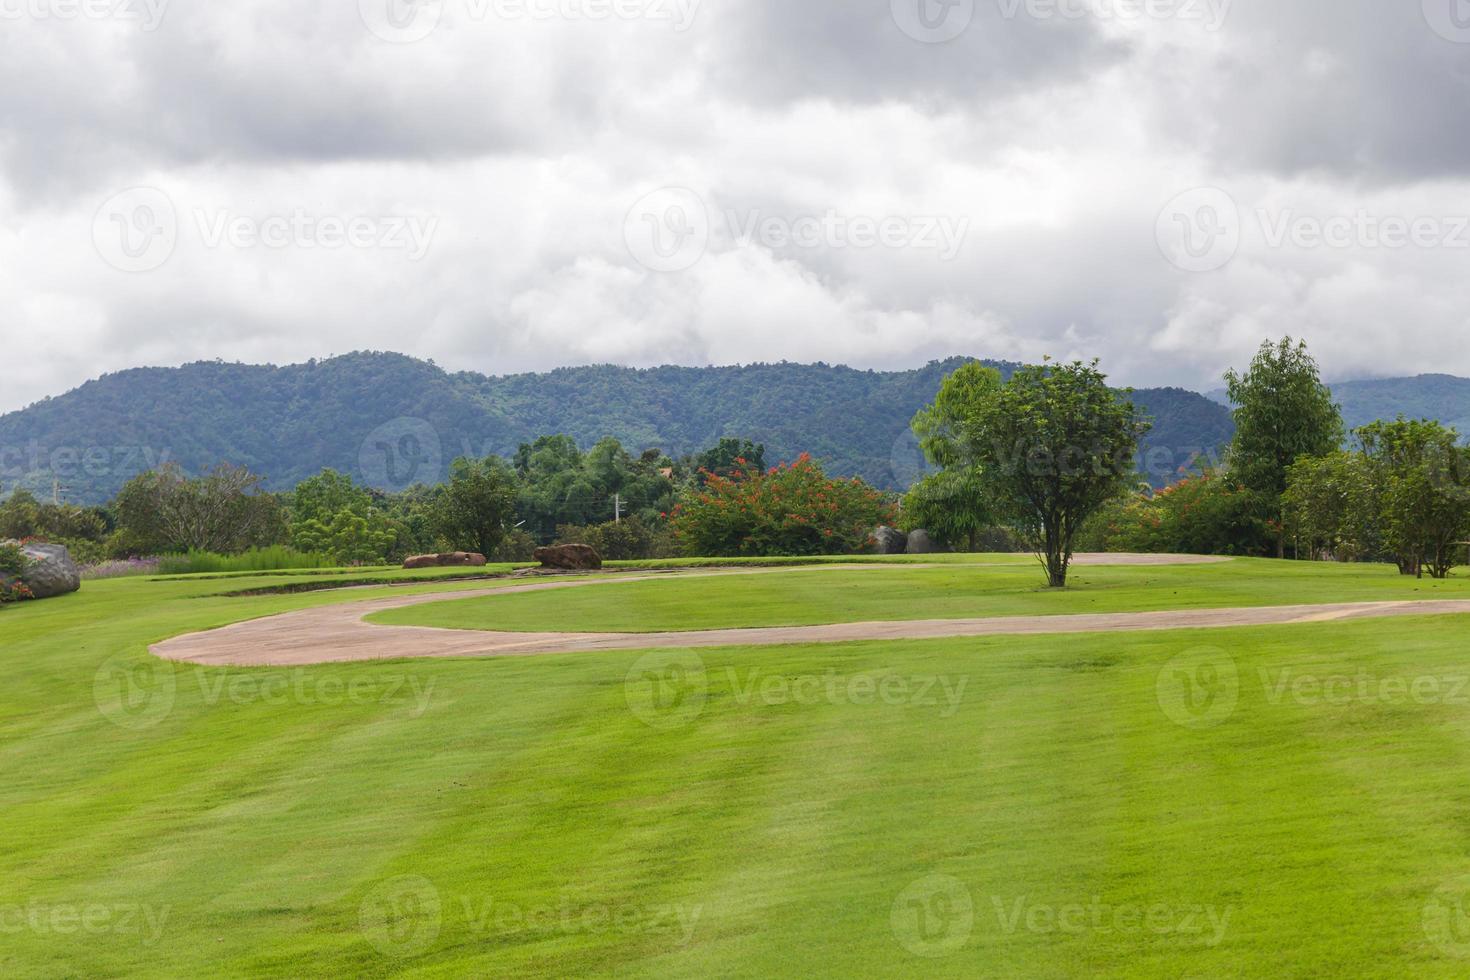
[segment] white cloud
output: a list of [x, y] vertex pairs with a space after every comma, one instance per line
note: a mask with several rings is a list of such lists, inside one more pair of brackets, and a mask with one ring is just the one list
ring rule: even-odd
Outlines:
[[[0, 109], [0, 311], [12, 343], [0, 390], [0, 412], [66, 389], [104, 371], [206, 358], [285, 362], [364, 348], [392, 349], [491, 374], [601, 360], [641, 365], [791, 359], [898, 368], [956, 352], [995, 357], [1098, 356], [1122, 382], [1210, 387], [1269, 333], [1305, 335], [1333, 375], [1469, 371], [1467, 247], [1271, 244], [1283, 216], [1327, 223], [1345, 216], [1453, 221], [1470, 212], [1468, 46], [1436, 34], [1416, 4], [1235, 1], [1217, 32], [1177, 19], [1114, 21], [1002, 16], [1010, 5], [981, 1], [969, 31], [948, 45], [924, 45], [897, 29], [886, 0], [698, 5], [687, 32], [653, 21], [477, 19], [478, 0], [448, 0], [440, 28], [416, 44], [388, 44], [366, 30], [353, 3], [316, 8], [271, 0], [251, 5], [169, 5], [156, 31], [111, 21], [0, 21], [0, 80], [10, 94]], [[950, 261], [926, 248], [738, 243], [729, 214], [785, 224], [832, 215], [841, 221], [964, 222], [963, 246]], [[672, 185], [696, 191], [712, 219], [708, 246], [683, 272], [655, 273], [638, 264], [624, 241], [627, 211], [649, 191]], [[1169, 264], [1154, 237], [1160, 210], [1182, 190], [1217, 186], [1238, 203], [1240, 248], [1218, 272], [1187, 273]], [[119, 272], [93, 238], [98, 206], [136, 185], [164, 190], [179, 222], [165, 262], [148, 272]], [[254, 229], [299, 215], [314, 222], [367, 219], [377, 231], [357, 246], [324, 247], [318, 233], [289, 232], [284, 248], [210, 239], [237, 220]], [[385, 222], [433, 226], [423, 255], [385, 243]]]

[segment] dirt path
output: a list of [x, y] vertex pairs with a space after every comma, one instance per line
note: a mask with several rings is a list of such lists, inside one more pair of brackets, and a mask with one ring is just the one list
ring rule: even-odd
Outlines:
[[[929, 620], [651, 633], [513, 633], [373, 625], [363, 618], [381, 611], [447, 600], [648, 580], [668, 575], [624, 576], [604, 579], [540, 582], [513, 586], [386, 598], [294, 612], [171, 639], [151, 647], [154, 654], [165, 659], [214, 666], [292, 666], [386, 659], [521, 656], [572, 652], [945, 638], [1194, 629], [1311, 623], [1413, 615], [1470, 614], [1470, 600], [1440, 600], [1049, 616], [1025, 616], [956, 620]], [[1080, 564], [1165, 564], [1164, 556], [1081, 556]], [[687, 573], [680, 578], [819, 570], [850, 565]], [[1199, 559], [1187, 558], [1179, 563], [1198, 563]]]

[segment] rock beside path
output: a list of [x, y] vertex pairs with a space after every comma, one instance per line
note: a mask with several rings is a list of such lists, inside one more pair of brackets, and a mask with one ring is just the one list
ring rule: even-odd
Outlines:
[[[37, 543], [20, 544], [12, 541], [2, 543], [17, 545], [30, 563], [19, 576], [19, 581], [26, 585], [36, 599], [49, 598], [78, 591], [81, 586], [81, 571], [64, 545]], [[8, 585], [15, 582], [14, 576], [2, 580]]]
[[535, 549], [534, 557], [543, 567], [571, 571], [597, 570], [602, 568], [603, 560], [600, 554], [589, 545], [572, 544]]
[[433, 555], [426, 555], [414, 556], [406, 559], [403, 565], [404, 569], [415, 569], [449, 567], [484, 567], [487, 563], [486, 556], [476, 553], [458, 552]]

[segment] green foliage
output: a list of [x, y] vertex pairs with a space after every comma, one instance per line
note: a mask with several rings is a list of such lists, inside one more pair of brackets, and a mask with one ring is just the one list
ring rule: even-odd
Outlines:
[[911, 427], [928, 462], [941, 471], [924, 476], [909, 492], [903, 501], [903, 524], [906, 529], [926, 528], [940, 543], [950, 546], [964, 544], [969, 551], [975, 550], [980, 532], [996, 523], [982, 481], [975, 448], [970, 441], [976, 434], [970, 423], [983, 413], [986, 403], [995, 397], [1002, 384], [1000, 372], [976, 363], [964, 365], [944, 381], [934, 403], [917, 413]]
[[978, 469], [980, 488], [1001, 521], [1036, 544], [1052, 587], [1065, 587], [1078, 532], [1089, 518], [1120, 495], [1132, 478], [1139, 439], [1147, 430], [1131, 402], [1110, 389], [1096, 365], [1077, 362], [1068, 365], [1046, 364], [1024, 368], [988, 397], [982, 398], [963, 424], [963, 440]]
[[1257, 499], [1227, 476], [1208, 471], [1152, 494], [1140, 494], [1107, 507], [1089, 523], [1086, 546], [1089, 550], [1141, 553], [1222, 555], [1263, 555], [1275, 545], [1259, 510]]
[[1403, 574], [1444, 579], [1458, 562], [1470, 529], [1470, 451], [1460, 446], [1458, 434], [1437, 422], [1399, 420], [1393, 423], [1377, 422], [1356, 431], [1362, 451], [1302, 461], [1292, 467], [1286, 497], [1290, 526], [1316, 549], [1325, 549], [1344, 559], [1387, 556], [1397, 563]]
[[29, 590], [18, 579], [25, 570], [29, 562], [18, 545], [0, 544], [0, 605], [30, 598]]
[[513, 462], [520, 484], [516, 499], [516, 516], [538, 542], [549, 543], [555, 539], [558, 527], [596, 525], [613, 521], [615, 505], [621, 503], [623, 516], [638, 515], [651, 523], [673, 507], [676, 486], [662, 471], [674, 468], [673, 462], [658, 452], [649, 452], [634, 460], [617, 439], [603, 439], [584, 455], [570, 436], [547, 436], [519, 447]]
[[173, 464], [142, 474], [127, 483], [113, 505], [120, 535], [117, 543], [136, 548], [135, 554], [179, 553], [194, 550], [233, 554], [252, 548], [282, 543], [286, 534], [285, 514], [278, 498], [262, 490], [262, 479], [243, 468], [223, 464], [198, 479], [188, 479], [177, 465]]
[[766, 470], [765, 447], [748, 439], [721, 438], [716, 446], [696, 456], [692, 467], [700, 482], [704, 482], [708, 475], [731, 477], [740, 472], [761, 472]]
[[300, 483], [291, 494], [289, 535], [291, 544], [298, 552], [329, 555], [335, 564], [384, 564], [397, 552], [400, 535], [399, 528], [375, 503], [368, 490], [354, 483], [350, 476], [328, 469]]
[[37, 538], [56, 543], [83, 541], [100, 545], [106, 538], [109, 530], [107, 513], [97, 508], [85, 508], [68, 504], [42, 503], [28, 491], [18, 490], [0, 505], [0, 539], [16, 539]]
[[1381, 525], [1382, 497], [1374, 468], [1363, 453], [1339, 451], [1326, 456], [1301, 458], [1288, 470], [1288, 487], [1282, 497], [1287, 530], [1309, 556], [1329, 555], [1341, 561], [1373, 561], [1385, 554]]
[[483, 460], [457, 459], [452, 466], [450, 482], [436, 500], [434, 522], [437, 532], [453, 549], [471, 551], [487, 556], [495, 554], [513, 518], [516, 495], [514, 472], [500, 459], [492, 457]]
[[614, 561], [644, 560], [672, 556], [675, 552], [674, 542], [669, 535], [635, 515], [620, 521], [585, 527], [565, 525], [559, 528], [555, 544], [585, 544], [595, 548], [605, 560]]
[[[1340, 447], [1345, 436], [1340, 410], [1321, 381], [1318, 366], [1304, 344], [1287, 337], [1275, 344], [1265, 342], [1244, 375], [1230, 370], [1226, 376], [1230, 401], [1235, 405], [1234, 418], [1236, 428], [1229, 461], [1234, 477], [1246, 488], [1260, 496], [1264, 507], [1280, 522], [1282, 515], [1282, 497], [1288, 486], [1288, 470], [1299, 458], [1326, 456]], [[1285, 557], [1285, 523], [1278, 523], [1278, 557]]]
[[263, 548], [254, 548], [239, 555], [227, 555], [197, 550], [181, 555], [166, 556], [158, 562], [157, 573], [167, 575], [331, 568], [337, 566], [329, 555], [305, 553], [280, 545]]
[[[942, 379], [966, 362], [956, 357], [912, 371], [873, 372], [826, 365], [769, 364], [740, 367], [632, 369], [598, 366], [493, 378], [471, 373], [448, 374], [431, 364], [394, 354], [358, 353], [327, 360], [280, 367], [203, 362], [175, 369], [142, 369], [107, 375], [66, 394], [0, 418], [0, 446], [37, 447], [22, 460], [0, 460], [0, 478], [8, 491], [18, 484], [49, 491], [53, 475], [60, 478], [76, 501], [98, 504], [114, 496], [127, 479], [171, 459], [192, 475], [227, 459], [267, 475], [269, 489], [283, 492], [326, 467], [356, 474], [363, 446], [386, 421], [418, 418], [439, 438], [438, 469], [424, 463], [406, 482], [441, 483], [455, 455], [509, 457], [544, 433], [565, 433], [581, 447], [612, 435], [635, 454], [657, 445], [675, 460], [706, 449], [716, 437], [733, 433], [765, 446], [767, 464], [810, 452], [832, 475], [857, 475], [883, 489], [905, 491], [915, 477], [911, 466], [895, 464], [894, 449], [916, 411], [933, 400]], [[1168, 389], [1138, 393], [1136, 404], [1160, 423], [1150, 438], [1163, 455], [1157, 470], [1162, 483], [1195, 451], [1215, 451], [1230, 439], [1229, 412], [1196, 393]], [[132, 447], [109, 453], [109, 465], [96, 470], [67, 465], [59, 448]], [[597, 523], [612, 517], [610, 504], [604, 513], [562, 514], [534, 532], [548, 541], [557, 523]], [[991, 363], [1007, 375], [1015, 365]]]
[[783, 464], [767, 473], [737, 471], [732, 477], [709, 476], [704, 487], [692, 487], [676, 509], [672, 521], [676, 537], [687, 554], [704, 557], [744, 556], [751, 557], [853, 554], [868, 548], [874, 527], [896, 521], [895, 507], [886, 503], [880, 493], [858, 479], [832, 480], [808, 457], [802, 456], [794, 464]]

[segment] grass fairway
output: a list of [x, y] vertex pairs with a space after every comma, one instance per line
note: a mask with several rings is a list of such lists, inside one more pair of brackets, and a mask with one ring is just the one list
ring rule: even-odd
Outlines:
[[432, 626], [471, 630], [645, 632], [880, 621], [1242, 607], [1393, 600], [1470, 598], [1470, 579], [1420, 580], [1403, 577], [1387, 566], [1292, 563], [1242, 559], [1215, 565], [1140, 567], [1077, 567], [1067, 591], [1048, 589], [1034, 561], [994, 566], [985, 561], [931, 568], [803, 569], [712, 577], [634, 581], [582, 589], [458, 599], [377, 613], [369, 621], [389, 625]]
[[[1470, 891], [1470, 673], [1465, 616], [1206, 632], [891, 643], [246, 670], [169, 666], [146, 655], [148, 642], [263, 614], [382, 595], [382, 590], [223, 599], [238, 581], [90, 582], [80, 595], [0, 611], [0, 814], [0, 976], [530, 976], [1463, 977], [1470, 971], [1470, 941], [1460, 903]], [[1117, 591], [1153, 609], [1184, 593], [1205, 601], [1229, 572], [1264, 599], [1274, 573], [1280, 601], [1351, 601], [1385, 576], [1243, 562], [1242, 566], [1131, 570], [1158, 583], [1151, 602], [1141, 579]], [[746, 587], [787, 576], [701, 580], [697, 616], [748, 616]], [[923, 606], [928, 580], [915, 580], [896, 598]], [[1086, 569], [1082, 583], [1106, 583], [1114, 570]], [[1372, 586], [1416, 597], [1392, 575]], [[585, 599], [573, 589], [556, 596], [562, 609]], [[586, 589], [587, 601], [634, 585]]]

